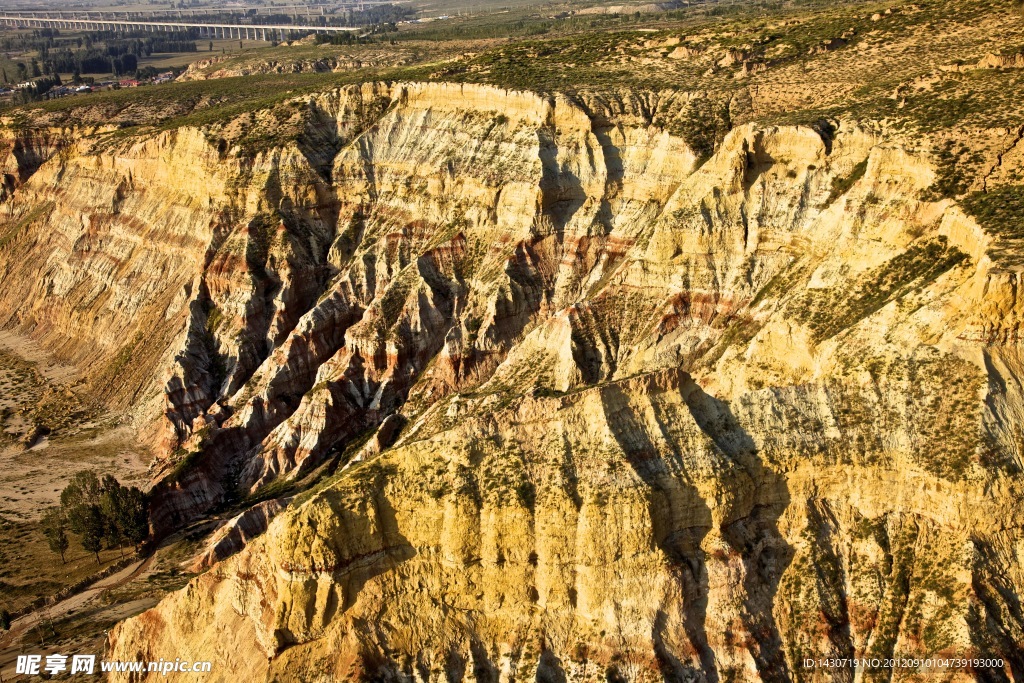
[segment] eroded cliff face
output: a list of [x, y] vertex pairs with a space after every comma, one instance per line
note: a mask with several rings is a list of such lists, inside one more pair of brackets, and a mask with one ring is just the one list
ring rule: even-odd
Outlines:
[[[187, 590], [118, 629], [112, 643], [118, 655], [152, 657], [169, 650], [216, 661], [245, 680], [285, 679], [302, 674], [337, 681], [353, 677], [430, 680], [595, 679], [659, 680], [831, 678], [822, 672], [801, 671], [802, 656], [971, 651], [1017, 657], [1004, 590], [1012, 590], [1007, 528], [1018, 524], [1014, 485], [993, 494], [978, 483], [955, 482], [846, 450], [850, 440], [883, 440], [887, 434], [878, 424], [830, 431], [832, 394], [794, 400], [750, 397], [734, 405], [713, 398], [677, 369], [614, 382], [558, 398], [525, 397], [500, 408], [439, 406], [407, 442], [299, 505], [245, 552], [194, 581]], [[779, 424], [778, 411], [807, 423], [792, 436], [811, 443], [801, 448], [779, 444], [772, 434], [752, 436], [746, 425]]]
[[10, 118], [0, 121], [3, 126], [0, 136], [0, 170], [2, 177], [0, 184], [0, 202], [5, 200], [46, 161], [65, 146], [71, 143], [76, 132], [71, 129], [52, 128], [46, 129], [19, 129]]
[[[308, 679], [541, 680], [831, 680], [835, 672], [802, 668], [803, 657], [964, 654], [1003, 657], [1007, 669], [975, 673], [996, 678], [1022, 671], [1021, 461], [1020, 273], [1007, 242], [986, 233], [954, 203], [923, 200], [936, 175], [927, 158], [908, 142], [855, 128], [736, 127], [706, 160], [671, 132], [688, 104], [683, 95], [542, 96], [473, 86], [382, 84], [348, 88], [295, 103], [304, 127], [296, 139], [255, 148], [233, 129], [178, 130], [135, 142], [86, 142], [48, 162], [19, 189], [3, 257], [5, 317], [76, 363], [95, 366], [112, 399], [130, 404], [164, 447], [153, 492], [154, 533], [162, 534], [223, 503], [305, 474], [330, 459], [348, 467], [277, 516], [265, 534], [157, 606], [111, 632], [111, 657], [209, 659], [219, 680]], [[967, 678], [970, 672], [948, 670], [939, 679]]]

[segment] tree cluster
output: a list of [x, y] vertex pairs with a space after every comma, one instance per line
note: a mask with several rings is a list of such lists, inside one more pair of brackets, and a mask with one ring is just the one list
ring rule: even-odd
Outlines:
[[97, 74], [110, 73], [117, 75], [123, 75], [135, 72], [138, 65], [138, 57], [130, 53], [111, 54], [109, 49], [88, 48], [74, 51], [67, 48], [57, 50], [47, 51], [42, 70], [46, 73], [93, 73]]
[[53, 45], [55, 40], [60, 35], [57, 29], [37, 29], [30, 32], [9, 33], [0, 39], [0, 50], [7, 51], [19, 51], [27, 49], [32, 49], [41, 44]]
[[372, 44], [376, 42], [371, 36], [358, 36], [351, 32], [342, 32], [344, 33], [316, 34], [315, 41], [318, 45], [323, 44], [328, 44], [345, 46], [357, 44]]
[[137, 33], [119, 34], [96, 34], [93, 38], [94, 43], [101, 40], [106, 47], [106, 53], [112, 56], [117, 56], [123, 54], [133, 54], [137, 57], [146, 57], [156, 52], [193, 52], [197, 51], [196, 40], [199, 36], [199, 32], [192, 30], [159, 33], [155, 36], [151, 34], [143, 35]]
[[16, 103], [25, 104], [37, 100], [44, 94], [53, 88], [62, 84], [59, 75], [54, 74], [50, 76], [37, 78], [31, 81], [31, 84], [23, 88], [19, 88], [14, 95]]
[[368, 26], [384, 24], [392, 24], [412, 18], [417, 13], [412, 7], [392, 4], [370, 6], [360, 10], [348, 9], [345, 13], [343, 21], [334, 21], [330, 23], [339, 23], [350, 26]]
[[82, 471], [75, 474], [62, 492], [59, 506], [48, 509], [43, 516], [43, 531], [53, 552], [60, 554], [63, 563], [69, 546], [68, 531], [78, 535], [83, 549], [95, 555], [100, 565], [99, 551], [104, 548], [120, 548], [123, 558], [125, 546], [136, 547], [148, 537], [148, 509], [145, 495], [139, 488], [122, 486], [111, 474], [100, 478], [92, 471]]
[[34, 79], [30, 88], [26, 89], [34, 95], [40, 95], [44, 94], [53, 88], [62, 84], [60, 77], [56, 74], [48, 76]]
[[195, 29], [154, 34], [135, 32], [129, 33], [95, 32], [72, 38], [62, 38], [57, 30], [46, 29], [12, 39], [0, 39], [0, 48], [6, 51], [33, 49], [37, 54], [29, 60], [16, 62], [14, 69], [5, 69], [1, 75], [6, 83], [19, 83], [45, 75], [66, 74], [102, 74], [111, 73], [118, 77], [137, 73], [139, 60], [154, 53], [179, 53], [196, 52], [198, 33]]

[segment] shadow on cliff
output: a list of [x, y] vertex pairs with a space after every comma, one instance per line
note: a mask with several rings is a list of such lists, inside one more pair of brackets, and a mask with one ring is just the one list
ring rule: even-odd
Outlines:
[[382, 480], [375, 484], [375, 490], [381, 492], [373, 498], [373, 514], [365, 519], [366, 525], [365, 533], [378, 537], [375, 544], [381, 548], [369, 554], [350, 558], [345, 565], [334, 569], [334, 580], [344, 585], [344, 601], [340, 608], [342, 612], [350, 608], [367, 582], [377, 577], [394, 570], [400, 565], [416, 556], [417, 551], [400, 530], [395, 509], [387, 497], [382, 493], [384, 484]]
[[558, 158], [558, 146], [553, 129], [541, 128], [537, 132], [539, 147], [538, 155], [542, 163], [542, 176], [540, 182], [540, 187], [542, 194], [543, 210], [553, 221], [556, 232], [560, 235], [573, 216], [586, 203], [587, 195], [580, 178], [574, 174], [561, 167]]
[[[338, 562], [327, 566], [305, 565], [301, 567], [282, 567], [289, 571], [304, 571], [308, 574], [302, 581], [305, 585], [296, 593], [311, 599], [303, 613], [307, 628], [312, 623], [328, 624], [351, 608], [356, 602], [367, 583], [394, 570], [417, 555], [417, 551], [400, 529], [395, 508], [383, 491], [385, 473], [379, 473], [372, 482], [364, 483], [369, 494], [365, 509], [354, 508], [344, 503], [349, 497], [324, 498], [335, 517], [343, 522], [338, 526], [345, 533], [331, 539], [334, 543], [343, 546], [358, 548], [359, 552], [351, 553], [335, 548]], [[362, 653], [364, 667], [386, 671], [393, 665], [383, 654], [386, 643], [375, 642], [379, 630], [368, 625], [368, 629], [357, 634], [363, 645], [376, 644], [376, 648], [370, 647]], [[305, 640], [293, 635], [291, 628], [279, 628], [275, 632], [278, 653]], [[330, 590], [321, 606], [314, 598], [321, 590], [321, 577], [329, 571], [332, 583], [340, 590]], [[315, 525], [311, 517], [308, 523]]]
[[[656, 543], [666, 556], [682, 584], [684, 599], [684, 626], [687, 639], [699, 656], [702, 672], [695, 672], [675, 656], [666, 643], [667, 615], [659, 612], [652, 635], [663, 676], [668, 681], [691, 680], [702, 673], [710, 683], [720, 680], [714, 652], [709, 645], [705, 626], [708, 602], [708, 578], [705, 553], [700, 546], [711, 525], [711, 514], [696, 488], [672, 471], [648, 435], [645, 425], [629, 405], [629, 398], [618, 384], [608, 384], [601, 389], [601, 399], [607, 423], [630, 465], [648, 487], [648, 506]], [[694, 526], [694, 516], [700, 518]]]
[[[744, 627], [751, 637], [749, 649], [763, 681], [790, 681], [781, 637], [772, 612], [781, 576], [794, 554], [777, 529], [777, 520], [790, 501], [785, 479], [764, 467], [752, 439], [738, 423], [727, 404], [707, 394], [683, 372], [679, 372], [677, 388], [697, 426], [710, 440], [711, 457], [721, 461], [716, 469], [733, 470], [755, 482], [755, 501], [735, 500], [719, 528], [720, 536], [744, 560], [744, 599], [740, 614]], [[680, 577], [684, 596], [684, 627], [687, 639], [699, 658], [702, 671], [698, 675], [713, 683], [723, 677], [706, 629], [709, 588], [707, 556], [701, 544], [713, 526], [711, 510], [687, 475], [685, 446], [672, 436], [680, 428], [670, 423], [679, 417], [659, 414], [659, 407], [652, 401], [652, 410], [671, 451], [659, 450], [649, 433], [649, 424], [634, 410], [620, 384], [610, 384], [601, 388], [602, 403], [609, 428], [637, 475], [648, 485], [649, 508], [657, 544]], [[692, 680], [694, 672], [671, 652], [674, 635], [667, 631], [667, 615], [659, 613], [652, 636], [664, 680]], [[714, 634], [717, 641], [725, 640], [725, 634]]]

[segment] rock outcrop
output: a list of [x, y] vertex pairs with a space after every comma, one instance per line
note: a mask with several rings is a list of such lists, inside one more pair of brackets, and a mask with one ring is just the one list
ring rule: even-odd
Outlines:
[[0, 182], [0, 201], [4, 201], [47, 160], [65, 146], [73, 141], [75, 131], [68, 129], [15, 129], [9, 120], [5, 119], [3, 133], [0, 133], [0, 171], [2, 178]]
[[206, 570], [222, 560], [238, 552], [245, 547], [248, 542], [265, 532], [273, 518], [288, 506], [290, 498], [268, 500], [255, 504], [223, 524], [213, 533], [201, 551], [188, 565], [189, 570], [196, 573]]

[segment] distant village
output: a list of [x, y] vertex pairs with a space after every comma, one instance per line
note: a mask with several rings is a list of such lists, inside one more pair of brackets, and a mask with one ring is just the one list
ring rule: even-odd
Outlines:
[[81, 82], [65, 84], [60, 82], [59, 77], [47, 77], [29, 80], [12, 86], [0, 86], [0, 99], [5, 100], [13, 99], [22, 93], [31, 93], [34, 100], [47, 100], [106, 90], [161, 84], [173, 81], [178, 75], [178, 71], [170, 70], [154, 74], [149, 77], [126, 77], [98, 81], [88, 77], [79, 78]]

